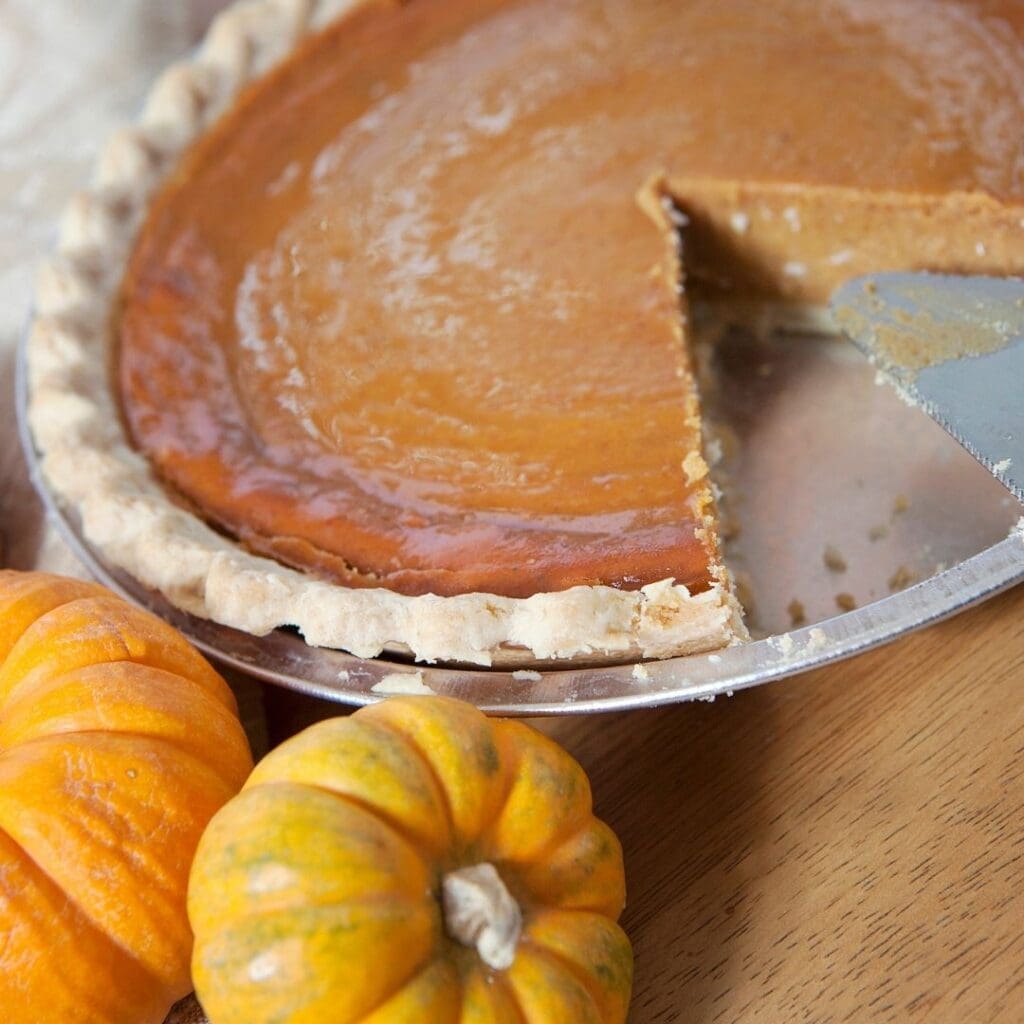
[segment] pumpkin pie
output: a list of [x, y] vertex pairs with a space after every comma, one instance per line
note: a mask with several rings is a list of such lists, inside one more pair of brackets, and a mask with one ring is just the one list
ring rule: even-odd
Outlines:
[[58, 259], [43, 272], [31, 350], [32, 422], [51, 486], [80, 511], [87, 536], [112, 560], [187, 610], [257, 634], [293, 625], [311, 642], [370, 656], [396, 644], [425, 660], [658, 656], [712, 649], [744, 636], [722, 559], [689, 342], [691, 298], [728, 319], [819, 325], [830, 290], [848, 276], [892, 268], [1004, 274], [1024, 271], [1024, 7], [1009, 0], [871, 0], [702, 2], [519, 0], [421, 0], [345, 3], [256, 0], [228, 9], [194, 59], [161, 79], [141, 120], [104, 151], [95, 186], [68, 211]]

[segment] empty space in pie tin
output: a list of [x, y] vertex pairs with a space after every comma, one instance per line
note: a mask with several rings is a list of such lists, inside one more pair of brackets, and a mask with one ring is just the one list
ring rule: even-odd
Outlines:
[[1012, 531], [1024, 508], [933, 421], [875, 383], [874, 372], [843, 339], [778, 334], [762, 338], [734, 329], [714, 344], [703, 404], [724, 456], [714, 471], [725, 487], [726, 558], [738, 578], [754, 642], [711, 653], [629, 665], [512, 671], [418, 665], [396, 658], [365, 659], [306, 645], [297, 633], [281, 630], [259, 638], [186, 614], [104, 561], [82, 536], [77, 517], [61, 506], [45, 484], [26, 423], [25, 340], [19, 353], [17, 388], [20, 432], [34, 482], [64, 539], [99, 580], [171, 622], [212, 658], [251, 675], [304, 693], [349, 704], [366, 704], [392, 691], [434, 692], [467, 700], [488, 711], [511, 715], [578, 713], [654, 706], [715, 696], [807, 670], [886, 642], [984, 599], [1024, 579], [1024, 535]]

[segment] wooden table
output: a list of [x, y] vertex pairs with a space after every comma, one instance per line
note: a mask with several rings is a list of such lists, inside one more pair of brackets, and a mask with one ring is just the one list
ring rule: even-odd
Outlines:
[[[718, 701], [651, 712], [543, 722], [589, 769], [599, 811], [619, 831], [626, 853], [630, 900], [624, 921], [638, 954], [633, 1024], [727, 1022], [1008, 1022], [1024, 1022], [1024, 587], [942, 625], [841, 665]], [[8, 564], [74, 570], [74, 560], [42, 525], [12, 438], [11, 351], [24, 317], [31, 262], [43, 250], [62, 197], [84, 176], [93, 141], [135, 108], [145, 80], [193, 39], [212, 2], [173, 5], [112, 0], [81, 5], [69, 0], [0, 0], [0, 432], [0, 527], [8, 534]], [[276, 691], [266, 693], [272, 731], [279, 737], [334, 709]], [[109, 31], [133, 43], [109, 49]]]
[[590, 770], [599, 809], [623, 837], [631, 899], [624, 922], [638, 954], [633, 1022], [665, 1022], [1016, 1022], [1024, 1021], [1024, 587], [982, 607], [856, 660], [706, 705], [549, 725]]

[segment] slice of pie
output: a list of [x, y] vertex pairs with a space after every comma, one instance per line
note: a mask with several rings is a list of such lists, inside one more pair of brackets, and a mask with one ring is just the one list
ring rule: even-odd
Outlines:
[[901, 267], [997, 273], [1024, 271], [1024, 10], [1018, 2], [856, 0], [711, 3], [644, 0], [432, 0], [318, 4], [257, 0], [222, 15], [198, 57], [162, 80], [141, 124], [107, 149], [97, 187], [71, 211], [60, 262], [44, 277], [32, 350], [33, 424], [51, 485], [80, 509], [87, 535], [108, 557], [189, 610], [256, 633], [296, 625], [310, 642], [372, 656], [395, 644], [426, 660], [656, 656], [712, 649], [744, 636], [721, 553], [691, 360], [682, 262], [695, 293], [724, 317], [814, 324], [833, 286], [854, 274]]

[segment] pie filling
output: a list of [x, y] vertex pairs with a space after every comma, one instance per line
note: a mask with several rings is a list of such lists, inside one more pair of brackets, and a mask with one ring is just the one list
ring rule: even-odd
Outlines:
[[669, 577], [699, 593], [724, 580], [690, 358], [675, 229], [663, 199], [685, 210], [687, 270], [712, 298], [801, 309], [821, 303], [838, 281], [863, 271], [915, 267], [995, 273], [1024, 268], [1021, 221], [1021, 7], [1011, 4], [892, 2], [667, 3], [650, 0], [412, 0], [408, 4], [368, 3], [304, 44], [282, 67], [259, 82], [192, 148], [149, 212], [125, 281], [119, 318], [118, 386], [130, 435], [169, 487], [200, 515], [258, 552], [350, 586], [381, 586], [404, 594], [485, 592], [517, 598], [591, 583], [632, 590]]

